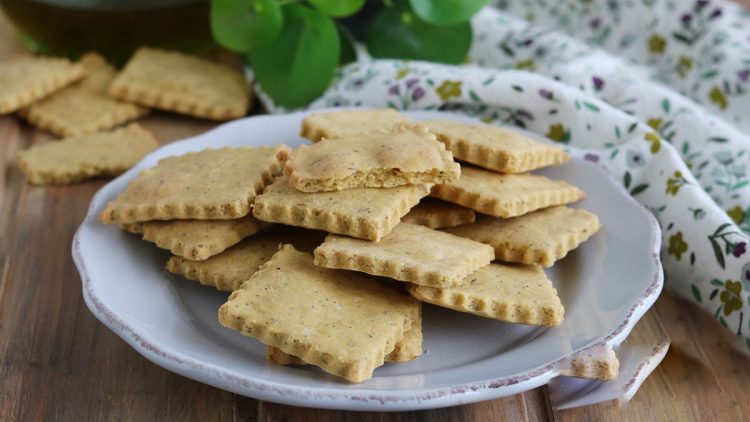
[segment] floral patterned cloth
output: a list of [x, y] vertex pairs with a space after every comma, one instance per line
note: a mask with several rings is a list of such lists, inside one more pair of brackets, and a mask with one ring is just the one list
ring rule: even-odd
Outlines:
[[[663, 230], [662, 256], [669, 287], [710, 312], [736, 336], [744, 351], [750, 351], [750, 254], [747, 250], [750, 230], [750, 188], [747, 170], [750, 141], [743, 124], [750, 126], [750, 117], [741, 113], [742, 104], [750, 105], [741, 75], [750, 39], [738, 43], [740, 29], [750, 28], [750, 16], [738, 8], [722, 3], [696, 2], [701, 6], [667, 0], [616, 2], [590, 0], [586, 2], [519, 1], [500, 4], [517, 15], [489, 6], [473, 19], [474, 41], [470, 55], [471, 66], [451, 66], [432, 63], [366, 59], [342, 68], [330, 89], [309, 107], [353, 106], [358, 105], [410, 109], [459, 111], [492, 122], [516, 125], [572, 147], [570, 153], [596, 163], [624, 185], [633, 197], [655, 213]], [[679, 22], [689, 21], [702, 27], [695, 35], [690, 48], [671, 49], [675, 30], [667, 24], [676, 15]], [[736, 74], [727, 91], [721, 86], [725, 107], [711, 99], [710, 81], [721, 81]], [[632, 45], [651, 38], [647, 29], [658, 27], [667, 44], [637, 48]], [[705, 60], [704, 42], [723, 56], [721, 66], [709, 66]], [[658, 25], [645, 27], [629, 8], [645, 11]], [[680, 57], [690, 55], [692, 64], [673, 70]], [[270, 101], [260, 93], [270, 111], [283, 112]], [[723, 35], [712, 26], [714, 21], [724, 22]], [[610, 3], [618, 3], [616, 14], [610, 11]], [[688, 4], [692, 18], [683, 18]], [[554, 26], [554, 30], [540, 27], [536, 23]], [[516, 15], [535, 19], [532, 24]], [[718, 74], [706, 77], [709, 68]], [[658, 61], [653, 50], [660, 50]]]

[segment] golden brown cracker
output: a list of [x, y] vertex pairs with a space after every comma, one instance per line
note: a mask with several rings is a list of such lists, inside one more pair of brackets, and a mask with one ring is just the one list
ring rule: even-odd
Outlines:
[[401, 219], [401, 222], [421, 225], [435, 229], [454, 227], [475, 222], [476, 218], [475, 211], [455, 204], [431, 198], [423, 198], [420, 203], [410, 210], [408, 214]]
[[269, 223], [260, 221], [251, 216], [251, 215], [236, 219], [216, 220], [187, 220], [149, 221], [125, 224], [124, 228], [129, 231], [141, 234], [144, 240], [155, 243], [160, 248], [169, 250], [174, 254], [193, 261], [201, 261], [220, 253], [245, 238], [253, 235], [262, 229], [268, 227]]
[[581, 190], [563, 181], [549, 179], [543, 176], [528, 173], [520, 174], [502, 174], [476, 168], [464, 166], [462, 170], [462, 177], [456, 182], [437, 185], [432, 188], [431, 196], [461, 205], [492, 216], [506, 218], [514, 217], [551, 206], [567, 204], [580, 200], [585, 196]]
[[474, 125], [445, 120], [433, 120], [424, 122], [443, 144], [444, 142], [448, 150], [452, 151], [456, 159], [489, 169], [505, 173], [520, 173], [548, 166], [561, 164], [569, 160], [567, 153], [560, 147], [549, 145], [532, 139], [516, 131], [496, 126], [481, 124]]
[[319, 113], [313, 113], [302, 120], [300, 135], [315, 142], [325, 139], [331, 139], [360, 134], [391, 130], [397, 124], [410, 122], [408, 118], [392, 109], [348, 110]]
[[332, 270], [314, 266], [312, 254], [297, 251], [289, 245], [285, 245], [231, 296], [219, 310], [219, 320], [222, 325], [258, 339], [266, 345], [276, 347], [285, 353], [300, 357], [304, 361], [320, 367], [325, 371], [353, 382], [361, 382], [371, 378], [374, 369], [383, 364], [385, 355], [390, 353], [419, 315], [419, 304], [398, 290], [361, 273]]
[[465, 278], [478, 269], [489, 264], [494, 257], [494, 250], [487, 245], [426, 227], [402, 222], [380, 241], [374, 242], [335, 235], [328, 235], [324, 243], [315, 249], [315, 265], [324, 267], [358, 271], [421, 285], [440, 287], [456, 286], [464, 282]]
[[619, 370], [619, 361], [612, 347], [604, 345], [588, 349], [575, 354], [570, 357], [568, 368], [561, 371], [560, 374], [566, 376], [588, 379], [609, 380], [613, 380], [618, 376]]
[[502, 261], [529, 264], [537, 264], [547, 267], [553, 266], [554, 262], [564, 257], [599, 230], [600, 224], [597, 216], [585, 210], [569, 208], [564, 206], [556, 206], [509, 219], [499, 219], [491, 217], [483, 218], [473, 224], [447, 229], [447, 232], [490, 245], [495, 249], [495, 258]]
[[135, 52], [122, 71], [110, 85], [109, 93], [118, 99], [146, 106], [209, 119], [225, 120], [244, 116], [247, 112], [250, 100], [250, 91], [249, 84], [240, 72], [227, 66], [197, 57], [177, 52], [146, 47], [142, 47]]
[[454, 161], [451, 153], [422, 126], [400, 126], [390, 131], [364, 133], [322, 141], [310, 146], [302, 145], [294, 151], [285, 165], [284, 172], [289, 178], [290, 185], [304, 192], [313, 192], [336, 191], [357, 188], [386, 188], [412, 184], [455, 182], [460, 175], [460, 166]]
[[0, 62], [0, 114], [13, 112], [31, 104], [59, 90], [84, 76], [84, 71], [82, 66], [75, 64], [64, 58], [53, 58], [37, 56], [24, 55], [5, 61]]
[[253, 210], [254, 216], [260, 220], [321, 230], [376, 241], [387, 235], [406, 213], [430, 192], [426, 185], [414, 185], [383, 189], [370, 188], [350, 189], [345, 191], [308, 193], [301, 192], [289, 185], [287, 175], [278, 178], [256, 199]]
[[446, 288], [439, 288], [415, 285], [409, 287], [410, 293], [416, 298], [425, 302], [467, 313], [508, 322], [535, 325], [557, 326], [563, 322], [564, 308], [551, 281], [547, 278], [542, 268], [537, 266], [514, 266], [499, 264], [491, 264], [480, 269], [468, 277], [461, 286]]
[[82, 135], [33, 147], [18, 154], [17, 159], [18, 165], [30, 183], [40, 185], [64, 184], [95, 177], [118, 175], [133, 166], [148, 153], [160, 146], [150, 133], [135, 123], [123, 128], [117, 129], [111, 132], [104, 132]]
[[25, 108], [20, 110], [20, 114], [33, 125], [49, 131], [58, 136], [67, 137], [109, 129], [116, 126], [146, 114], [148, 109], [116, 100], [109, 96], [107, 88], [117, 73], [116, 69], [106, 62], [104, 58], [94, 53], [90, 53], [83, 56], [78, 63], [85, 69], [86, 76], [81, 81], [65, 88]]
[[98, 218], [104, 223], [129, 223], [154, 220], [197, 219], [203, 220], [240, 218], [248, 214], [252, 203], [255, 198], [281, 169], [289, 149], [284, 144], [272, 147], [211, 149], [164, 158], [155, 166], [141, 172], [115, 200], [109, 202]]

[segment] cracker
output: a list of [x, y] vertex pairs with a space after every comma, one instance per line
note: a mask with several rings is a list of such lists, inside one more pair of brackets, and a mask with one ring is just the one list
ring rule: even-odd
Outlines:
[[460, 181], [433, 186], [431, 196], [461, 205], [492, 216], [506, 218], [514, 217], [547, 207], [575, 202], [581, 199], [586, 195], [579, 189], [563, 181], [553, 180], [536, 174], [501, 174], [476, 168], [463, 166]]
[[416, 298], [425, 302], [467, 313], [508, 322], [536, 325], [556, 326], [562, 324], [564, 311], [556, 290], [542, 268], [537, 266], [513, 266], [498, 264], [491, 264], [480, 269], [469, 276], [461, 286], [450, 288], [438, 288], [415, 285], [409, 286], [409, 292]]
[[[405, 331], [402, 339], [396, 343], [394, 350], [385, 356], [385, 362], [404, 362], [413, 360], [422, 355], [422, 343], [423, 339], [422, 330], [422, 319], [420, 315], [417, 321], [413, 321], [411, 329]], [[281, 365], [305, 365], [306, 363], [301, 359], [295, 356], [287, 354], [275, 347], [268, 347], [266, 356], [268, 361]]]
[[201, 261], [220, 253], [269, 225], [249, 215], [238, 219], [218, 220], [188, 220], [150, 221], [125, 224], [123, 228], [133, 233], [141, 233], [144, 240], [155, 243], [160, 248], [169, 250], [174, 254], [195, 261]]
[[65, 88], [58, 92], [26, 108], [20, 110], [20, 114], [33, 125], [51, 132], [56, 135], [66, 137], [95, 132], [111, 128], [146, 114], [148, 110], [142, 107], [118, 101], [108, 95], [108, 86], [115, 77], [117, 73], [116, 69], [109, 64], [99, 54], [90, 53], [83, 56], [79, 62], [85, 70], [86, 77], [78, 83]]
[[287, 175], [278, 178], [260, 195], [256, 199], [253, 210], [254, 216], [261, 220], [321, 230], [376, 241], [387, 235], [406, 213], [430, 192], [427, 185], [413, 185], [384, 189], [369, 188], [351, 189], [345, 191], [310, 193], [301, 192], [289, 185]]
[[401, 126], [390, 132], [371, 132], [322, 141], [311, 146], [303, 145], [294, 151], [285, 165], [284, 172], [289, 178], [289, 183], [297, 189], [306, 192], [336, 191], [355, 188], [386, 188], [412, 184], [435, 183], [444, 183], [458, 180], [460, 173], [460, 165], [454, 161], [451, 153], [422, 126], [407, 127]]
[[431, 198], [424, 198], [420, 203], [410, 210], [408, 214], [401, 219], [402, 222], [421, 225], [436, 229], [454, 227], [475, 222], [476, 218], [475, 211], [458, 205]]
[[477, 165], [489, 169], [505, 173], [520, 173], [551, 165], [559, 165], [569, 160], [567, 153], [560, 147], [549, 145], [532, 139], [518, 132], [497, 126], [487, 125], [472, 125], [446, 120], [435, 120], [424, 122], [443, 144], [444, 142], [448, 150], [452, 151], [456, 159]]
[[325, 242], [314, 251], [316, 265], [324, 267], [358, 271], [421, 285], [440, 287], [456, 286], [462, 284], [467, 276], [482, 267], [490, 264], [494, 257], [494, 250], [489, 246], [484, 244], [419, 225], [400, 223], [379, 242], [373, 242], [334, 235], [327, 236]]
[[231, 148], [211, 149], [161, 159], [156, 166], [141, 172], [115, 200], [109, 202], [98, 218], [104, 223], [128, 223], [155, 220], [196, 219], [202, 220], [239, 218], [248, 214], [255, 196], [278, 174], [289, 150], [285, 145], [278, 145], [274, 147], [250, 148]]
[[585, 210], [569, 208], [564, 206], [557, 206], [509, 219], [499, 219], [491, 217], [483, 218], [474, 223], [445, 230], [450, 233], [490, 245], [495, 249], [495, 258], [502, 261], [529, 264], [537, 264], [547, 267], [553, 266], [554, 262], [564, 257], [599, 230], [600, 224], [597, 216]]
[[612, 347], [606, 346], [599, 346], [574, 354], [570, 359], [568, 368], [560, 371], [560, 375], [587, 379], [612, 380], [617, 377], [619, 370], [619, 361]]
[[383, 364], [385, 355], [391, 352], [419, 315], [419, 304], [400, 291], [363, 274], [314, 267], [312, 254], [297, 251], [290, 245], [285, 245], [248, 280], [237, 290], [231, 294], [228, 301], [219, 310], [219, 320], [222, 325], [258, 339], [267, 345], [279, 348], [285, 353], [300, 357], [304, 361], [320, 367], [325, 371], [353, 382], [361, 382], [371, 378], [374, 369]]
[[88, 134], [40, 145], [18, 153], [17, 160], [19, 167], [30, 183], [39, 185], [64, 184], [95, 177], [118, 175], [133, 166], [151, 151], [157, 148], [159, 144], [150, 133], [135, 123], [110, 132]]
[[310, 252], [324, 240], [325, 232], [276, 226], [244, 240], [221, 253], [210, 257], [203, 261], [192, 261], [179, 256], [172, 256], [166, 264], [166, 269], [173, 274], [181, 275], [190, 280], [198, 281], [203, 285], [213, 287], [219, 290], [231, 292], [240, 288], [241, 285], [257, 271], [258, 267], [270, 259], [282, 243], [291, 243], [298, 249], [306, 250]]
[[116, 98], [150, 107], [216, 120], [225, 120], [244, 116], [248, 110], [250, 99], [250, 91], [249, 84], [240, 72], [224, 65], [182, 53], [146, 47], [142, 47], [135, 52], [122, 71], [109, 87], [109, 93]]
[[300, 135], [315, 142], [325, 139], [331, 139], [360, 134], [382, 131], [389, 131], [394, 125], [409, 122], [408, 118], [392, 109], [353, 110], [319, 113], [313, 113], [302, 120]]
[[68, 59], [33, 56], [20, 56], [13, 59], [0, 62], [0, 114], [10, 113], [29, 105], [59, 90], [84, 76], [84, 71], [82, 66], [72, 63]]

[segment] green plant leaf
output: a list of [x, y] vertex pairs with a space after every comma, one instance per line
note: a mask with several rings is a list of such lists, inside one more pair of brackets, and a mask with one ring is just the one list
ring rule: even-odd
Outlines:
[[308, 0], [316, 9], [327, 16], [336, 17], [344, 17], [352, 15], [359, 11], [363, 6], [366, 0]]
[[335, 25], [331, 19], [306, 6], [290, 4], [283, 7], [285, 22], [283, 30], [273, 42], [248, 54], [248, 59], [254, 71], [257, 81], [265, 93], [269, 95], [277, 105], [289, 108], [297, 108], [305, 105], [321, 95], [329, 85], [335, 73], [339, 58], [340, 49], [339, 36]]
[[722, 267], [720, 268], [725, 268], [725, 262], [723, 254], [721, 249], [717, 241], [713, 238], [709, 237], [710, 242], [713, 249], [714, 254], [718, 264]]
[[457, 64], [464, 61], [470, 46], [472, 36], [471, 25], [467, 22], [452, 26], [436, 26], [428, 23], [419, 18], [409, 7], [407, 2], [400, 2], [393, 6], [384, 9], [375, 16], [368, 32], [366, 42], [368, 50], [373, 57], [380, 58], [412, 59]]
[[691, 284], [691, 291], [693, 295], [693, 296], [697, 302], [702, 303], [702, 296], [700, 291], [695, 284]]
[[274, 0], [212, 0], [210, 16], [212, 35], [219, 44], [232, 51], [244, 53], [250, 52], [273, 41], [280, 33], [283, 22], [282, 10]]
[[454, 25], [468, 21], [470, 17], [489, 2], [489, 0], [409, 0], [411, 6], [414, 11], [420, 18], [429, 23], [442, 26]]

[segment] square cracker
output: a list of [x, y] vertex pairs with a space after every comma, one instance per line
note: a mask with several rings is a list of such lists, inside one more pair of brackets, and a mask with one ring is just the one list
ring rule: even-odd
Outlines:
[[285, 145], [278, 145], [274, 147], [210, 149], [161, 159], [156, 166], [141, 172], [115, 200], [109, 202], [98, 218], [104, 223], [129, 223], [142, 221], [184, 219], [231, 219], [243, 217], [250, 212], [250, 206], [258, 193], [278, 174], [289, 150]]
[[396, 124], [409, 122], [408, 118], [392, 109], [353, 110], [319, 113], [313, 113], [303, 119], [301, 127], [300, 136], [316, 142], [322, 139], [331, 139], [360, 134], [381, 131], [389, 131]]
[[192, 261], [179, 256], [172, 256], [166, 264], [166, 269], [173, 274], [181, 275], [190, 280], [198, 281], [203, 285], [213, 287], [219, 290], [231, 292], [240, 288], [243, 282], [252, 276], [262, 264], [268, 261], [276, 252], [282, 243], [292, 243], [295, 248], [310, 252], [322, 242], [325, 236], [324, 232], [281, 226], [276, 226], [244, 240], [221, 253], [210, 257], [203, 261]]
[[569, 208], [564, 206], [557, 206], [509, 219], [499, 219], [491, 217], [483, 218], [473, 224], [447, 229], [447, 232], [490, 245], [495, 249], [495, 258], [502, 261], [526, 264], [537, 264], [547, 267], [553, 266], [554, 262], [564, 257], [598, 231], [601, 225], [597, 216], [585, 210]]
[[[412, 323], [412, 328], [405, 331], [402, 339], [396, 343], [395, 349], [384, 357], [385, 362], [404, 362], [414, 360], [422, 354], [422, 344], [423, 340], [422, 327], [422, 319], [420, 314], [419, 319]], [[267, 360], [275, 364], [284, 365], [304, 365], [307, 363], [298, 357], [287, 354], [275, 347], [267, 347]]]
[[315, 265], [324, 267], [358, 271], [421, 285], [440, 287], [459, 286], [469, 274], [490, 263], [494, 257], [494, 250], [489, 246], [484, 244], [419, 225], [400, 223], [379, 242], [373, 242], [334, 235], [327, 236], [323, 244], [314, 250]]
[[256, 200], [253, 209], [254, 216], [261, 220], [321, 230], [376, 241], [387, 235], [406, 213], [424, 197], [429, 193], [428, 185], [413, 185], [384, 189], [364, 188], [333, 192], [304, 193], [297, 190], [289, 185], [287, 176], [278, 177]]
[[84, 76], [83, 66], [71, 63], [68, 59], [40, 57], [24, 55], [5, 61], [0, 62], [0, 114], [13, 112], [55, 92], [72, 83]]
[[224, 65], [182, 53], [146, 47], [142, 47], [135, 52], [122, 71], [112, 83], [109, 89], [110, 94], [116, 98], [146, 106], [209, 119], [224, 120], [245, 116], [249, 107], [250, 93], [249, 84], [240, 72]]
[[363, 133], [319, 142], [310, 146], [304, 145], [294, 150], [285, 166], [284, 171], [289, 178], [290, 185], [304, 192], [336, 191], [355, 188], [387, 188], [411, 184], [434, 183], [444, 183], [458, 180], [460, 173], [460, 165], [454, 161], [451, 153], [422, 126], [399, 126], [390, 131]]
[[491, 264], [480, 269], [469, 276], [461, 286], [449, 288], [441, 288], [413, 285], [409, 287], [409, 291], [413, 296], [421, 301], [467, 313], [508, 322], [536, 325], [556, 326], [562, 324], [564, 309], [555, 289], [542, 268], [537, 266], [513, 266], [498, 264]]
[[290, 245], [285, 245], [248, 280], [237, 290], [230, 295], [229, 299], [219, 310], [219, 320], [222, 325], [258, 339], [267, 345], [279, 348], [285, 353], [300, 357], [304, 361], [320, 367], [325, 371], [353, 382], [361, 382], [371, 378], [374, 369], [383, 364], [385, 355], [390, 353], [419, 316], [420, 308], [417, 302], [392, 286], [388, 286], [371, 277], [359, 273], [333, 270], [313, 266], [312, 254], [297, 251]]
[[36, 126], [49, 131], [59, 136], [73, 136], [86, 133], [90, 133], [111, 128], [146, 114], [148, 110], [142, 107], [118, 101], [108, 95], [108, 86], [117, 74], [117, 70], [109, 64], [100, 56], [94, 53], [90, 53], [83, 56], [79, 62], [85, 69], [86, 77], [78, 83], [70, 86], [21, 110], [20, 114], [28, 121]]
[[424, 198], [420, 203], [410, 210], [408, 214], [401, 219], [401, 222], [421, 225], [435, 229], [454, 227], [475, 222], [476, 218], [476, 214], [474, 210], [451, 203], [431, 198]]
[[547, 166], [562, 164], [570, 159], [562, 148], [545, 144], [527, 137], [518, 132], [497, 126], [487, 125], [472, 125], [446, 120], [434, 120], [424, 122], [443, 144], [444, 142], [448, 150], [452, 151], [456, 159], [477, 165], [489, 169], [505, 173], [520, 173]]
[[574, 202], [584, 198], [584, 193], [578, 188], [563, 181], [553, 180], [536, 174], [502, 174], [476, 168], [463, 166], [460, 181], [433, 186], [431, 196], [461, 205], [492, 216], [506, 218], [518, 216], [540, 209], [556, 205], [561, 205]]
[[151, 151], [157, 148], [159, 144], [150, 133], [135, 123], [123, 128], [117, 129], [111, 132], [104, 132], [82, 135], [33, 147], [20, 152], [17, 157], [18, 165], [30, 183], [39, 185], [62, 184], [78, 181], [94, 177], [118, 175], [133, 166]]
[[125, 224], [122, 228], [133, 233], [141, 234], [144, 240], [155, 243], [160, 248], [169, 250], [174, 254], [190, 260], [201, 261], [220, 253], [231, 246], [269, 226], [266, 222], [259, 221], [250, 215], [238, 219], [216, 220], [186, 220], [152, 221]]

